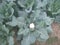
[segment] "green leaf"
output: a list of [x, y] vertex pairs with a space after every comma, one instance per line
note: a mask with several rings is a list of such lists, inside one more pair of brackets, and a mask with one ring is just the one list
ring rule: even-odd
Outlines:
[[16, 16], [15, 18], [13, 15], [12, 20], [11, 22], [7, 22], [6, 24], [12, 26], [13, 27], [17, 25], [17, 21]]
[[22, 42], [21, 40], [21, 45], [30, 45], [30, 36], [23, 38]]
[[49, 37], [47, 33], [47, 31], [43, 31], [41, 32], [40, 33], [40, 37], [37, 39], [40, 41], [46, 41]]
[[17, 0], [7, 0], [5, 1], [12, 2]]
[[3, 24], [2, 30], [4, 30], [8, 35], [9, 33], [9, 29], [4, 25]]
[[23, 11], [18, 11], [19, 18], [20, 17], [26, 18], [27, 14], [28, 16], [27, 12]]
[[54, 0], [52, 4], [51, 3], [51, 8], [52, 12], [57, 12], [60, 8], [60, 4], [59, 6], [60, 2], [59, 4], [60, 0], [56, 0], [58, 1]]
[[24, 37], [21, 43], [21, 45], [29, 45], [35, 42], [36, 38], [32, 35], [28, 35], [27, 37]]
[[36, 0], [37, 5], [36, 9], [37, 8], [43, 7], [47, 5], [47, 0], [42, 0], [44, 1], [38, 0]]
[[26, 7], [24, 5], [26, 2], [27, 1], [21, 0], [20, 1], [18, 0], [18, 4], [22, 7]]
[[45, 27], [45, 22], [43, 21], [41, 21], [39, 25], [42, 27]]
[[26, 26], [24, 17], [18, 17], [17, 20], [18, 21], [17, 24], [18, 27], [22, 27]]
[[52, 28], [53, 27], [49, 26], [47, 28], [47, 33], [49, 34], [53, 32]]
[[8, 40], [9, 45], [14, 45], [14, 40], [12, 36], [10, 36]]
[[27, 0], [25, 5], [26, 5], [27, 8], [29, 8], [33, 6], [34, 2], [34, 0]]
[[36, 39], [36, 38], [32, 33], [30, 36], [30, 44], [31, 44], [35, 43]]
[[29, 29], [26, 28], [24, 31], [24, 29], [20, 29], [18, 32], [18, 35], [22, 35], [22, 33], [25, 37], [29, 32]]
[[34, 0], [19, 0], [18, 3], [21, 7], [28, 8], [32, 7], [34, 3]]
[[0, 14], [0, 23], [4, 22], [3, 21], [4, 16]]
[[50, 25], [53, 21], [53, 19], [49, 17], [46, 17], [45, 19], [45, 23], [48, 25]]
[[56, 16], [55, 21], [56, 22], [60, 23], [60, 14]]

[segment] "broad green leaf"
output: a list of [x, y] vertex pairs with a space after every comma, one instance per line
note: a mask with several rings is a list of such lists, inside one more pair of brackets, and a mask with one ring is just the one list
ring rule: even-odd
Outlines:
[[24, 40], [21, 41], [21, 45], [30, 45], [30, 39], [31, 41], [30, 36], [28, 36], [22, 39]]
[[17, 0], [7, 0], [5, 1], [12, 2]]
[[12, 36], [10, 36], [8, 40], [9, 45], [14, 45], [14, 40]]
[[55, 21], [55, 22], [60, 23], [60, 14], [56, 16]]
[[18, 0], [18, 4], [22, 7], [26, 7], [25, 6], [24, 4], [27, 2], [24, 0]]
[[22, 27], [26, 26], [24, 17], [18, 17], [17, 20], [18, 22], [17, 23], [18, 27]]
[[40, 41], [46, 41], [49, 37], [47, 33], [48, 32], [44, 30], [44, 31], [39, 32], [41, 33], [39, 38], [37, 39]]
[[24, 44], [29, 45], [30, 45], [35, 42], [36, 38], [31, 34], [31, 35], [26, 36], [28, 37], [24, 37], [21, 43], [21, 45], [26, 45]]
[[17, 25], [17, 21], [16, 16], [15, 18], [13, 15], [12, 20], [11, 22], [7, 22], [6, 24], [12, 26], [16, 26]]
[[0, 14], [0, 23], [4, 22], [3, 21], [4, 16]]
[[18, 3], [21, 7], [28, 8], [32, 7], [34, 3], [34, 0], [19, 0]]
[[47, 33], [49, 33], [49, 34], [53, 32], [52, 28], [53, 27], [49, 26], [47, 28]]
[[29, 36], [30, 36], [30, 44], [36, 43], [35, 42], [36, 40], [36, 36], [35, 38], [34, 34], [31, 33]]
[[27, 0], [25, 5], [26, 5], [27, 8], [31, 8], [33, 6], [34, 2], [34, 0]]
[[24, 36], [28, 34], [29, 33], [29, 29], [25, 29], [24, 31], [24, 29], [20, 29], [18, 32], [18, 35], [22, 35], [23, 33]]
[[4, 25], [3, 24], [2, 30], [4, 30], [8, 35], [9, 33], [9, 29]]
[[59, 4], [60, 0], [56, 0], [58, 1], [54, 0], [52, 4], [51, 3], [51, 8], [52, 12], [57, 12], [60, 8], [60, 4], [59, 6], [60, 2]]
[[44, 27], [45, 27], [45, 22], [43, 21], [41, 21], [39, 25], [39, 26]]
[[49, 17], [46, 17], [45, 19], [45, 23], [48, 25], [50, 25], [53, 21], [53, 19]]
[[47, 0], [42, 0], [44, 1], [38, 0], [36, 0], [37, 6], [36, 8], [38, 8], [46, 6], [47, 2]]
[[19, 18], [20, 17], [21, 17], [25, 18], [28, 14], [24, 11], [18, 11]]

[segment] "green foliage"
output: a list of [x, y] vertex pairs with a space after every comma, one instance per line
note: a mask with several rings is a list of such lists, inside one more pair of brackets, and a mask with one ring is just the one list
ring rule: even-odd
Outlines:
[[54, 17], [55, 22], [60, 23], [60, 19], [59, 21], [60, 17], [60, 2], [59, 4], [60, 0], [55, 1], [57, 0], [51, 0], [51, 2], [47, 5], [50, 5], [46, 7], [48, 8], [47, 11], [48, 16], [53, 17]]
[[14, 45], [14, 40], [12, 36], [11, 35], [8, 39], [8, 41], [9, 45]]
[[60, 8], [60, 2], [59, 4], [60, 0], [56, 0], [58, 1], [54, 0], [51, 6], [51, 10], [54, 12], [57, 12]]
[[[48, 17], [46, 11], [43, 10], [46, 10], [46, 6], [48, 2], [47, 0], [42, 0], [44, 1], [40, 0], [6, 0], [4, 1], [2, 0], [0, 7], [0, 42], [1, 44], [0, 45], [6, 45], [7, 42], [9, 45], [14, 45], [14, 40], [13, 42], [14, 38], [13, 40], [13, 35], [15, 32], [12, 31], [15, 31], [14, 28], [18, 31], [17, 33], [16, 31], [17, 35], [17, 38], [19, 38], [19, 36], [23, 38], [21, 39], [23, 40], [17, 39], [19, 40], [21, 41], [21, 45], [30, 45], [36, 41], [37, 40], [42, 41], [46, 41], [49, 37], [48, 33], [49, 35], [52, 31], [51, 24], [53, 22], [53, 18]], [[34, 24], [34, 28], [32, 28], [34, 29], [30, 28], [30, 24], [33, 23]], [[18, 27], [18, 29], [15, 28], [16, 27]]]
[[26, 8], [31, 8], [33, 5], [34, 4], [34, 0], [18, 0], [19, 7], [20, 6]]

